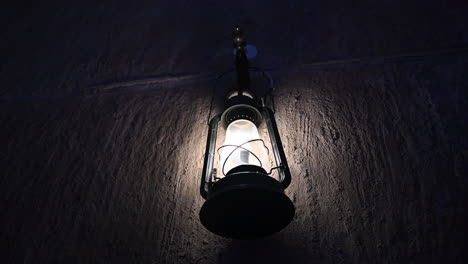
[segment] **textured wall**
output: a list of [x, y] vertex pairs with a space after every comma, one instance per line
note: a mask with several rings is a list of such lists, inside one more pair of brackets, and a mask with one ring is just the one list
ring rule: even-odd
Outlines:
[[[445, 2], [414, 4], [379, 1], [359, 4], [309, 1], [277, 4], [266, 1], [238, 1], [229, 5], [216, 1], [175, 1], [146, 4], [114, 1], [108, 4], [69, 6], [24, 6], [7, 8], [2, 18], [1, 51], [0, 152], [0, 240], [4, 263], [368, 263], [462, 263], [466, 241], [467, 131], [468, 32], [465, 6], [461, 3]], [[287, 192], [296, 205], [296, 217], [287, 228], [271, 237], [254, 241], [233, 241], [215, 236], [204, 229], [197, 218], [203, 200], [198, 193], [207, 129], [206, 124], [214, 76], [232, 65], [230, 34], [233, 25], [240, 23], [246, 28], [249, 40], [261, 50], [254, 63], [269, 68], [276, 83], [277, 120], [294, 179]], [[362, 60], [318, 64], [314, 62], [357, 58]], [[416, 52], [418, 56], [391, 56]]]

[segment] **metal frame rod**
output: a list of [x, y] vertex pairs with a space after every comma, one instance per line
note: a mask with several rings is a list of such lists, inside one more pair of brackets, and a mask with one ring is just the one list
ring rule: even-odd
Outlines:
[[210, 122], [208, 135], [204, 161], [203, 171], [201, 179], [200, 192], [202, 197], [206, 199], [209, 188], [212, 183], [213, 170], [215, 154], [216, 150], [216, 145], [218, 125], [220, 120], [221, 115], [217, 115], [212, 118]]
[[285, 190], [290, 184], [291, 180], [291, 176], [288, 164], [287, 163], [286, 157], [280, 137], [276, 122], [272, 110], [266, 107], [263, 108], [264, 119], [265, 119], [272, 146], [272, 148], [276, 162], [279, 167], [279, 174], [280, 178], [279, 180]]

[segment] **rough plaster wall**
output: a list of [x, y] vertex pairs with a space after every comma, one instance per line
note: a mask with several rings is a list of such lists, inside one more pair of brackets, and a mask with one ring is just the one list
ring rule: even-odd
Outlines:
[[[332, 58], [371, 57], [398, 53], [466, 47], [467, 31], [463, 5], [452, 3], [407, 4], [371, 1], [360, 6], [332, 3], [269, 4], [259, 1], [232, 4], [173, 2], [144, 5], [127, 2], [104, 5], [23, 8], [6, 13], [2, 20], [7, 27], [2, 32], [2, 52], [5, 59], [0, 72], [2, 78], [0, 175], [1, 243], [4, 263], [361, 263], [462, 262], [466, 230], [466, 166], [468, 143], [466, 139], [467, 70], [468, 56], [466, 50], [401, 60], [371, 60], [366, 63], [340, 63], [323, 66], [308, 63]], [[198, 219], [198, 211], [203, 201], [197, 193], [207, 130], [206, 121], [211, 94], [212, 77], [231, 65], [229, 33], [237, 22], [245, 25], [249, 38], [262, 51], [254, 63], [271, 68], [277, 87], [277, 120], [294, 179], [287, 192], [296, 205], [297, 216], [285, 230], [269, 238], [255, 241], [233, 241], [212, 235], [202, 227]]]

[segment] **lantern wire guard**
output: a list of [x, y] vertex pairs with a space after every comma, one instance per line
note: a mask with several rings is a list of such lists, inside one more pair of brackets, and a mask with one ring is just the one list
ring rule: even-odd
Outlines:
[[[245, 52], [246, 42], [245, 37], [240, 28], [236, 27], [233, 34], [234, 47], [236, 52], [237, 89], [227, 94], [226, 99], [226, 109], [222, 115], [216, 115], [210, 121], [215, 90], [211, 99], [209, 115], [209, 130], [203, 172], [200, 189], [202, 195], [206, 200], [200, 211], [200, 219], [203, 225], [210, 231], [221, 236], [238, 239], [251, 239], [270, 235], [281, 230], [290, 223], [295, 214], [295, 208], [290, 199], [285, 195], [284, 190], [289, 184], [291, 178], [274, 117], [274, 112], [265, 106], [264, 98], [260, 101], [249, 88], [250, 81], [249, 74], [249, 69], [258, 70], [269, 79], [270, 87], [269, 91], [265, 91], [265, 96], [270, 95], [271, 102], [274, 110], [273, 89], [273, 81], [269, 75], [257, 67], [249, 67]], [[261, 144], [268, 160], [270, 150], [259, 136], [257, 130], [263, 121], [267, 127], [276, 164], [267, 173], [264, 163], [258, 153], [251, 149], [253, 143]], [[219, 122], [223, 124], [228, 132], [230, 125], [239, 122], [248, 126], [240, 127], [241, 133], [247, 139], [235, 138], [229, 141], [226, 133], [226, 143], [216, 150], [216, 140]], [[217, 177], [214, 159], [217, 150], [223, 177]], [[279, 173], [279, 181], [270, 176], [276, 168]], [[222, 74], [216, 79], [214, 89], [218, 80], [233, 69]], [[254, 133], [250, 135], [246, 129], [253, 129]], [[236, 160], [232, 161], [234, 154], [238, 156]], [[255, 158], [250, 161], [249, 156]], [[228, 162], [232, 163], [229, 168]]]
[[[250, 154], [254, 156], [258, 161], [260, 165], [260, 167], [264, 167], [261, 165], [263, 165], [260, 158], [253, 152], [250, 150], [242, 146], [244, 145], [252, 142], [259, 141], [261, 142], [269, 154], [269, 150], [265, 143], [262, 139], [251, 139], [253, 140], [249, 140], [239, 145], [229, 145], [231, 144], [224, 145], [218, 148], [218, 150], [217, 150], [220, 157], [221, 159], [220, 149], [227, 147], [234, 147], [234, 149], [230, 152], [225, 160], [224, 160], [222, 168], [222, 172], [224, 176], [226, 176], [225, 169], [226, 162], [228, 161], [228, 160], [236, 150], [241, 149], [245, 150], [246, 151]], [[271, 170], [270, 173], [268, 174], [271, 174]]]

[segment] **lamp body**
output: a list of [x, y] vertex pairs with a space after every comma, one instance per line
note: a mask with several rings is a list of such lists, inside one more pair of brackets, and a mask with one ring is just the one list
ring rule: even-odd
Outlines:
[[216, 234], [226, 237], [240, 239], [251, 239], [270, 235], [287, 226], [294, 216], [295, 212], [294, 206], [283, 190], [292, 182], [288, 166], [272, 110], [263, 106], [252, 96], [240, 95], [228, 96], [226, 110], [220, 115], [215, 116], [210, 122], [201, 186], [201, 194], [206, 200], [200, 212], [200, 218], [203, 225], [209, 230]]

